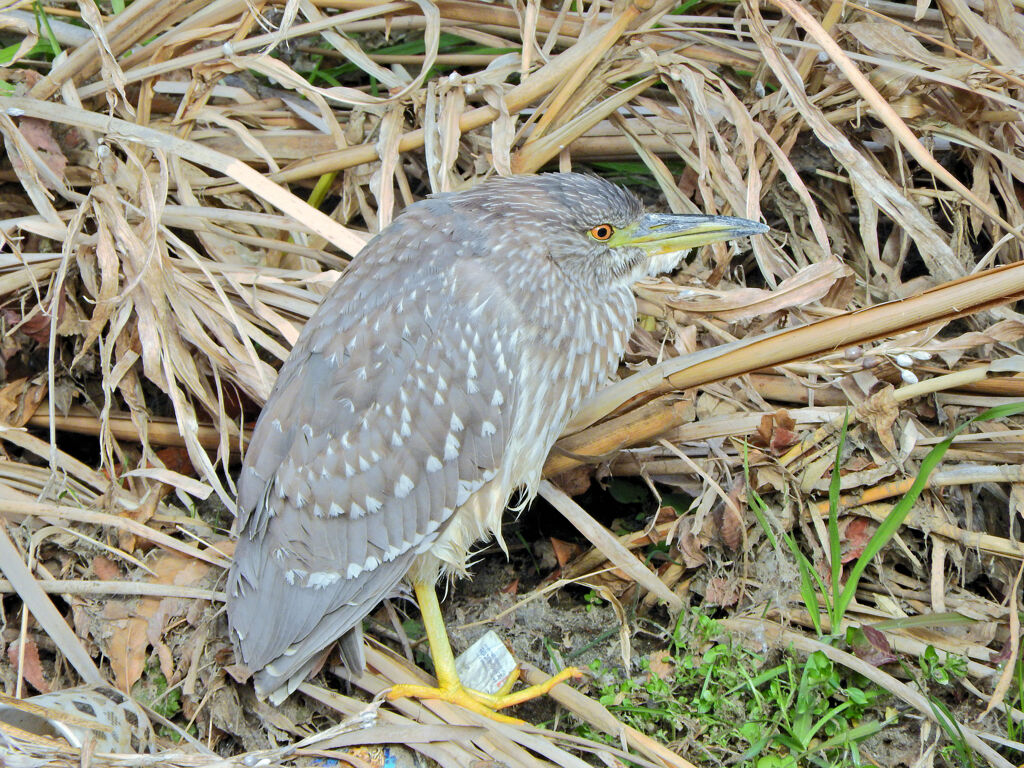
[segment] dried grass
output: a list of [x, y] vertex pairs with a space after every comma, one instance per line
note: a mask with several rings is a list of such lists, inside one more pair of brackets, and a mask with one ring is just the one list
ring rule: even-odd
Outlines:
[[[102, 16], [91, 4], [53, 9], [40, 32], [28, 2], [5, 6], [0, 22], [15, 45], [1, 79], [0, 124], [7, 156], [0, 170], [0, 304], [4, 368], [0, 386], [0, 567], [24, 605], [21, 631], [55, 643], [54, 687], [110, 678], [117, 659], [145, 657], [146, 647], [116, 651], [97, 623], [106, 596], [138, 596], [185, 620], [203, 643], [174, 643], [163, 625], [149, 638], [168, 680], [182, 686], [204, 739], [230, 723], [223, 640], [214, 631], [217, 579], [229, 549], [222, 529], [173, 505], [215, 496], [231, 509], [231, 466], [298, 330], [351, 255], [408, 203], [427, 192], [463, 188], [488, 175], [584, 165], [651, 187], [649, 196], [679, 213], [697, 210], [767, 219], [774, 232], [753, 242], [751, 254], [722, 244], [696, 254], [683, 275], [638, 287], [644, 319], [628, 361], [635, 373], [597, 395], [550, 456], [548, 476], [596, 462], [603, 474], [644, 475], [689, 491], [698, 499], [691, 515], [620, 543], [609, 533], [566, 574], [622, 565], [608, 589], [639, 583], [677, 608], [698, 599], [709, 576], [690, 557], [727, 559], [740, 540], [764, 562], [776, 562], [744, 505], [744, 468], [780, 519], [824, 552], [827, 478], [846, 404], [853, 407], [843, 479], [843, 521], [883, 517], [930, 445], [976, 409], [1024, 397], [1020, 360], [1024, 175], [1024, 26], [1018, 5], [960, 0], [826, 4], [820, 10], [784, 0], [668, 15], [670, 1], [490, 5], [476, 0], [376, 3], [342, 0], [252, 4], [241, 0], [136, 0], [119, 14]], [[1012, 534], [1022, 502], [1021, 425], [1009, 420], [961, 437], [848, 613], [851, 622], [954, 613], [979, 621], [969, 633], [898, 627], [886, 631], [895, 649], [915, 655], [926, 645], [971, 659], [965, 688], [988, 710], [1008, 707], [1005, 669], [1017, 662], [1019, 564], [1024, 550]], [[365, 703], [307, 684], [308, 700], [351, 719], [283, 749], [217, 757], [196, 740], [151, 759], [161, 765], [239, 765], [330, 753], [348, 743], [402, 741], [446, 766], [499, 756], [507, 765], [581, 765], [581, 750], [621, 759], [607, 746], [481, 722], [447, 705], [400, 702], [366, 731]], [[747, 618], [730, 619], [730, 631], [816, 648], [804, 633], [771, 623], [811, 626], [798, 597], [763, 588], [755, 558], [733, 574]], [[634, 750], [637, 765], [690, 765], [577, 692], [556, 689], [561, 704]], [[372, 694], [419, 674], [388, 652], [373, 650], [373, 671], [358, 684]], [[688, 556], [655, 574], [628, 551], [667, 537]], [[170, 583], [156, 573], [170, 556], [211, 569], [196, 583]], [[53, 765], [80, 764], [81, 756], [48, 744], [18, 742]], [[333, 83], [303, 76], [311, 57], [350, 68]], [[64, 51], [52, 64], [31, 59], [33, 46], [54, 36]], [[900, 682], [879, 682], [929, 719], [935, 714]], [[77, 460], [57, 434], [83, 434], [94, 463]], [[963, 588], [968, 570], [985, 573], [993, 591], [980, 595]], [[279, 733], [300, 733], [284, 714], [256, 709]], [[992, 766], [1006, 762], [968, 728], [970, 741]], [[140, 757], [93, 756], [92, 765], [142, 764]], [[473, 41], [477, 51], [444, 48], [445, 34]], [[5, 666], [2, 680], [22, 690], [22, 673]], [[974, 728], [999, 736], [991, 714]], [[573, 502], [549, 485], [546, 493], [568, 509]]]

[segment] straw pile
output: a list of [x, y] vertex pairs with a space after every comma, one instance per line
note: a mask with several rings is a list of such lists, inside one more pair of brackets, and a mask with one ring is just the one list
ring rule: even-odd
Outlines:
[[[829, 553], [827, 491], [847, 407], [839, 515], [845, 552], [850, 558], [911, 482], [929, 449], [978, 409], [1024, 399], [1020, 346], [1024, 320], [1011, 303], [1024, 294], [1021, 227], [1024, 222], [1024, 24], [1019, 3], [958, 0], [801, 5], [794, 0], [711, 5], [653, 0], [564, 2], [138, 0], [127, 6], [7, 4], [0, 17], [6, 45], [0, 79], [0, 131], [4, 140], [0, 259], [0, 562], [6, 580], [3, 682], [12, 695], [105, 680], [127, 689], [158, 670], [182, 701], [188, 741], [161, 743], [160, 765], [246, 765], [295, 761], [354, 743], [404, 743], [448, 766], [499, 757], [506, 765], [584, 765], [583, 753], [645, 766], [688, 766], [681, 745], [665, 745], [626, 727], [581, 692], [560, 693], [560, 704], [620, 742], [621, 750], [563, 734], [483, 724], [453, 707], [403, 702], [370, 718], [365, 701], [308, 683], [303, 722], [248, 701], [281, 748], [246, 732], [218, 606], [230, 518], [209, 501], [233, 502], [232, 473], [256, 414], [304, 320], [361, 245], [409, 203], [427, 193], [463, 188], [489, 175], [583, 168], [631, 185], [658, 207], [761, 218], [774, 228], [747, 252], [721, 245], [697, 253], [683, 274], [638, 287], [643, 315], [621, 381], [596, 396], [549, 459], [548, 476], [581, 488], [599, 475], [642, 475], [686, 491], [696, 500], [691, 511], [624, 540], [600, 529], [554, 484], [544, 495], [588, 532], [597, 549], [562, 568], [567, 579], [615, 566], [606, 588], [618, 595], [635, 586], [673, 612], [715, 598], [730, 611], [729, 630], [768, 642], [817, 648], [795, 580], [778, 575], [790, 552], [771, 546], [747, 501], [752, 489], [766, 501], [774, 529], [793, 532], [814, 563]], [[993, 766], [1011, 764], [989, 744], [1007, 718], [1024, 718], [1007, 697], [1018, 655], [1018, 590], [1024, 549], [1015, 537], [1022, 501], [1021, 424], [1008, 416], [961, 433], [898, 534], [865, 573], [847, 622], [957, 614], [976, 621], [961, 632], [906, 621], [885, 632], [894, 651], [913, 656], [928, 646], [969, 659], [964, 688], [978, 710], [1004, 713], [961, 725], [972, 748]], [[373, 693], [418, 674], [392, 652], [375, 648], [361, 688]], [[846, 653], [908, 707], [935, 721], [935, 709], [896, 678]], [[56, 766], [89, 760], [47, 740], [18, 742], [20, 752]], [[668, 538], [675, 554], [655, 572], [630, 551]], [[141, 758], [93, 755], [91, 765], [141, 764]]]

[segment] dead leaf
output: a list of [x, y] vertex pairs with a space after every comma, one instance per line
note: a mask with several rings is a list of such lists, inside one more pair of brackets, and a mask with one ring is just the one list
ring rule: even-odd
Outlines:
[[765, 414], [758, 425], [756, 436], [752, 438], [752, 442], [756, 445], [768, 447], [774, 455], [780, 455], [799, 440], [796, 430], [796, 423], [785, 409], [781, 409], [773, 414]]
[[161, 460], [165, 468], [183, 475], [193, 476], [195, 471], [186, 448], [182, 447], [167, 447], [156, 452], [157, 457]]
[[675, 665], [672, 663], [671, 656], [668, 656], [662, 651], [651, 653], [648, 657], [648, 679], [652, 679], [669, 680], [675, 675]]
[[874, 627], [864, 625], [853, 629], [847, 634], [852, 650], [857, 657], [876, 667], [896, 661], [897, 657], [893, 654], [891, 647], [883, 633]]
[[797, 443], [799, 439], [798, 435], [794, 432], [782, 428], [778, 428], [774, 431], [772, 441], [770, 447], [773, 454], [780, 455], [787, 449]]
[[579, 465], [555, 476], [551, 478], [551, 482], [561, 489], [568, 495], [573, 497], [581, 495], [590, 488], [593, 469], [588, 465]]
[[736, 604], [741, 594], [741, 585], [737, 579], [723, 577], [714, 577], [709, 580], [705, 595], [705, 603], [713, 606], [728, 607]]
[[876, 522], [866, 517], [855, 516], [846, 518], [841, 522], [839, 527], [842, 550], [841, 560], [844, 564], [856, 559], [861, 555], [874, 532], [878, 527]]
[[577, 545], [557, 539], [553, 537], [549, 537], [559, 568], [564, 568], [569, 561], [578, 554], [580, 549]]
[[885, 449], [893, 455], [897, 454], [897, 447], [892, 428], [899, 414], [899, 405], [893, 396], [894, 390], [893, 385], [888, 385], [867, 399], [858, 409], [859, 418], [872, 428]]
[[8, 648], [8, 657], [11, 664], [17, 670], [20, 655], [20, 645], [24, 643], [23, 666], [20, 670], [21, 676], [28, 682], [41, 694], [49, 693], [51, 689], [44, 675], [38, 653], [38, 646], [32, 638], [12, 642]]
[[855, 455], [844, 461], [843, 468], [846, 473], [853, 473], [877, 467], [877, 465], [869, 456]]
[[901, 60], [912, 60], [933, 66], [942, 66], [948, 62], [940, 56], [931, 53], [911, 34], [892, 24], [870, 21], [848, 23], [842, 25], [843, 30], [851, 34], [864, 47], [876, 53]]
[[224, 672], [239, 684], [246, 684], [252, 676], [252, 672], [245, 664], [238, 663], [222, 666]]
[[676, 545], [684, 564], [686, 568], [697, 568], [705, 565], [708, 561], [703, 551], [704, 546], [704, 542], [699, 538], [688, 531], [683, 531], [679, 537]]
[[173, 685], [177, 682], [173, 657], [171, 650], [161, 639], [154, 644], [159, 660], [161, 671], [168, 683]]
[[1008, 642], [1007, 641], [999, 652], [991, 652], [989, 656], [989, 663], [993, 665], [998, 665], [1004, 663], [1010, 659], [1012, 655], [1012, 643]]
[[730, 503], [724, 502], [716, 505], [713, 515], [717, 524], [719, 535], [723, 543], [731, 550], [735, 551], [739, 549], [743, 543], [745, 536], [745, 526], [740, 511], [745, 508], [746, 490], [745, 483], [741, 481], [727, 494]]
[[[162, 633], [170, 619], [184, 612], [191, 602], [175, 598], [162, 598], [148, 597], [136, 600], [111, 600], [105, 606], [101, 617], [113, 628], [108, 638], [96, 638], [110, 661], [117, 685], [121, 690], [128, 692], [144, 671], [148, 648], [152, 645], [157, 648], [162, 668], [172, 663], [169, 652], [163, 648]], [[208, 575], [210, 568], [208, 564], [180, 554], [161, 551], [150, 565], [155, 575], [146, 579], [151, 583], [181, 586], [196, 586]], [[166, 678], [171, 679], [172, 675], [163, 668]]]
[[26, 315], [22, 314], [19, 310], [12, 308], [5, 308], [1, 310], [5, 321], [8, 326], [16, 327], [17, 331], [24, 334], [39, 344], [48, 344], [50, 336], [51, 318], [44, 313], [40, 307], [37, 306]]
[[38, 153], [40, 157], [56, 176], [62, 176], [67, 165], [68, 161], [59, 144], [53, 136], [51, 123], [35, 118], [23, 117], [19, 123], [19, 130], [28, 142]]
[[[124, 515], [144, 524], [148, 522], [155, 513], [162, 496], [158, 493], [151, 493], [146, 496], [141, 504], [133, 510], [124, 510]], [[144, 539], [137, 537], [131, 532], [124, 530], [118, 530], [118, 545], [123, 551], [131, 552], [137, 548], [150, 548], [150, 543]]]
[[1002, 342], [1011, 343], [1024, 337], [1024, 323], [1010, 319], [997, 322], [983, 331], [971, 331], [950, 339], [935, 339], [921, 346], [920, 349], [927, 351], [962, 350], [970, 349], [980, 346]]
[[[763, 317], [772, 313], [817, 301], [829, 293], [834, 284], [853, 273], [837, 259], [829, 259], [803, 268], [793, 276], [782, 281], [775, 290], [744, 288], [725, 291], [691, 288], [681, 291], [678, 286], [670, 282], [655, 285], [654, 290], [660, 293], [671, 291], [675, 294], [663, 302], [672, 308], [689, 313], [713, 314], [718, 319], [731, 322], [757, 317]], [[645, 286], [641, 293], [649, 290], [652, 286]]]
[[117, 580], [121, 578], [121, 574], [119, 569], [115, 563], [108, 558], [102, 555], [94, 558], [92, 562], [92, 567], [94, 572], [99, 579], [106, 581]]
[[0, 389], [0, 423], [15, 427], [22, 427], [31, 419], [47, 392], [47, 386], [45, 382], [31, 383], [29, 379], [23, 378], [8, 383]]

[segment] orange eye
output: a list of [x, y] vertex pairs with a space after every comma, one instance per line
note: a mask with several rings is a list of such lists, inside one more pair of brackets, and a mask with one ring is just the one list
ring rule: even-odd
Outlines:
[[601, 224], [590, 229], [589, 232], [590, 236], [596, 240], [604, 242], [610, 239], [614, 233], [614, 228], [609, 224]]

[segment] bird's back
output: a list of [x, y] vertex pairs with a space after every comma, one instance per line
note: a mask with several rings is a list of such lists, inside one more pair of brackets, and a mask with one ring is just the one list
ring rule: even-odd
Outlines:
[[[396, 586], [418, 553], [428, 550], [460, 504], [492, 478], [499, 467], [508, 434], [509, 407], [515, 400], [510, 341], [484, 329], [490, 314], [460, 295], [474, 270], [457, 269], [458, 261], [472, 258], [451, 235], [466, 224], [441, 201], [427, 201], [366, 247], [308, 322], [284, 367], [253, 433], [239, 480], [238, 543], [228, 586], [228, 618], [244, 662], [255, 671], [260, 694], [293, 689], [315, 663], [317, 652], [345, 633], [356, 632], [348, 644], [351, 666], [361, 667], [358, 637], [361, 619]], [[429, 229], [419, 225], [416, 214], [430, 221]], [[498, 302], [500, 290], [486, 294]]]

